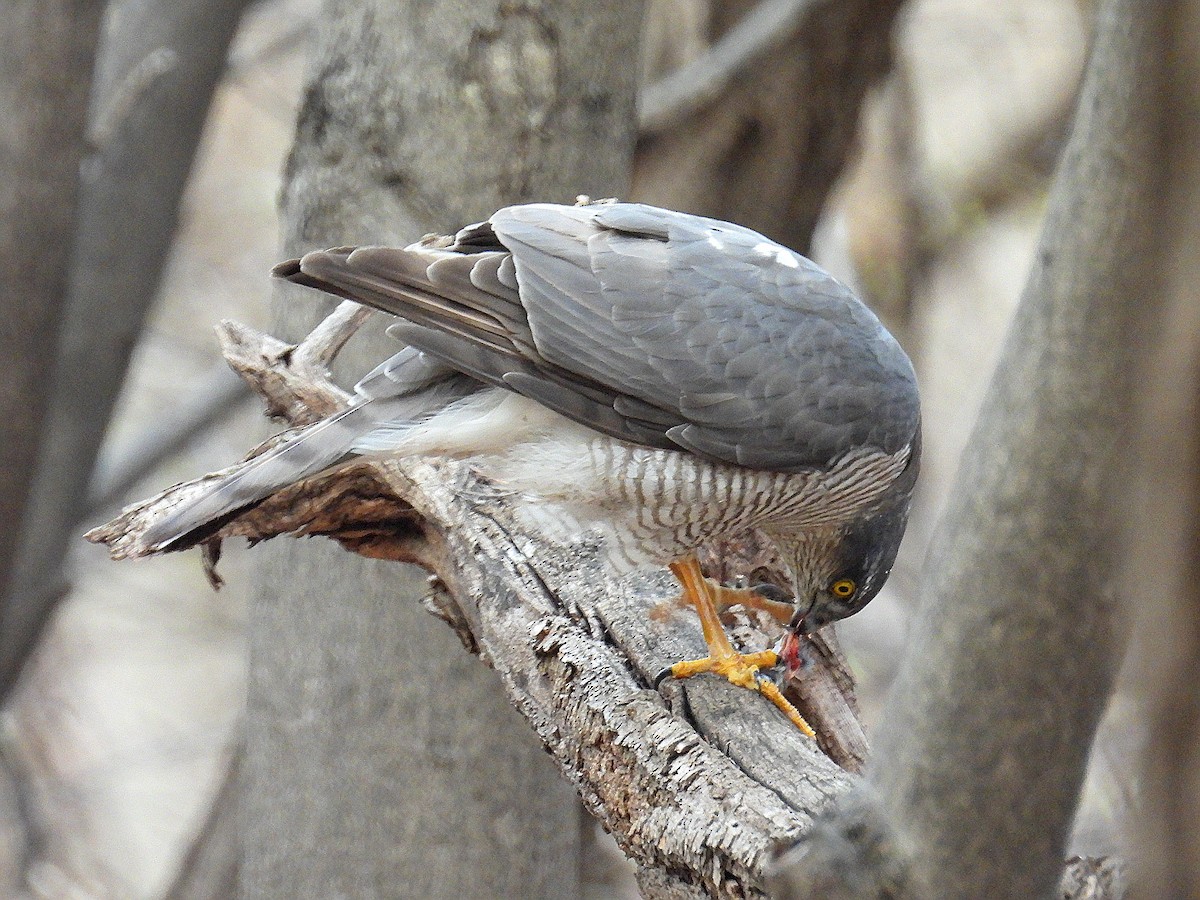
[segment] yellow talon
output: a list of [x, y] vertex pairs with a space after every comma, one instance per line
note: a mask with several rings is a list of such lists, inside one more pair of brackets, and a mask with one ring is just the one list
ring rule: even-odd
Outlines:
[[759, 680], [759, 689], [762, 694], [774, 703], [789, 719], [799, 729], [809, 738], [816, 739], [815, 733], [798, 711], [785, 697], [774, 682], [767, 680]]
[[734, 605], [741, 605], [747, 608], [765, 612], [781, 624], [785, 625], [790, 622], [795, 612], [795, 606], [791, 603], [773, 600], [753, 589], [743, 588], [730, 588], [709, 581], [714, 591], [717, 609], [722, 613]]
[[734, 650], [720, 624], [713, 595], [715, 586], [703, 576], [696, 557], [690, 556], [671, 564], [671, 569], [683, 586], [684, 596], [692, 602], [699, 615], [705, 639], [711, 655], [701, 659], [681, 661], [664, 670], [656, 680], [656, 686], [666, 675], [679, 679], [710, 672], [722, 676], [734, 684], [761, 693], [786, 715], [807, 736], [815, 738], [815, 734], [792, 704], [786, 699], [774, 683], [759, 675], [760, 669], [773, 667], [779, 662], [776, 651], [768, 650], [750, 654], [741, 654]]

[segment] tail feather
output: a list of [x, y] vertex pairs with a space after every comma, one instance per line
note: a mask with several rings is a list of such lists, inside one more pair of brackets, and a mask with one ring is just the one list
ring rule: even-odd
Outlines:
[[[364, 398], [347, 409], [298, 432], [295, 436], [249, 461], [243, 469], [207, 493], [175, 509], [147, 528], [142, 539], [151, 549], [167, 549], [182, 538], [220, 518], [258, 502], [282, 488], [324, 470], [348, 456], [375, 451], [386, 451], [400, 446], [406, 432], [423, 423], [430, 416], [482, 388], [482, 384], [459, 374], [438, 378], [446, 369], [430, 367], [431, 383], [401, 395]], [[377, 381], [387, 380], [382, 366]]]
[[313, 425], [249, 462], [242, 470], [209, 492], [171, 511], [146, 529], [142, 539], [152, 549], [163, 550], [194, 531], [228, 514], [260, 501], [281, 488], [329, 467], [347, 454], [357, 439], [379, 422], [373, 413], [374, 402], [368, 400]]

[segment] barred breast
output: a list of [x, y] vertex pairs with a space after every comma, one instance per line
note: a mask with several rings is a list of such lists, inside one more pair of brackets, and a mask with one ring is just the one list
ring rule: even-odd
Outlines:
[[538, 475], [511, 470], [506, 480], [525, 494], [527, 513], [562, 539], [593, 531], [603, 537], [611, 566], [620, 573], [643, 565], [667, 563], [711, 540], [734, 536], [758, 528], [778, 535], [828, 531], [862, 516], [873, 508], [908, 463], [909, 448], [890, 454], [862, 447], [837, 458], [828, 468], [786, 473], [750, 469], [707, 460], [687, 453], [647, 448], [608, 438], [592, 438], [572, 449], [557, 447], [531, 453]]

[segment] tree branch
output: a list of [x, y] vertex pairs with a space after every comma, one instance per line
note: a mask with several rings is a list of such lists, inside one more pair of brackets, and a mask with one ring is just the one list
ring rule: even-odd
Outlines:
[[642, 103], [641, 124], [631, 197], [657, 205], [739, 222], [802, 252], [806, 250], [828, 194], [844, 164], [857, 129], [861, 103], [871, 83], [886, 72], [891, 62], [891, 31], [902, 0], [739, 0], [710, 6], [714, 32], [720, 36], [710, 51], [646, 90]]
[[12, 589], [20, 566], [20, 527], [34, 501], [30, 485], [44, 445], [43, 425], [49, 405], [46, 386], [54, 364], [53, 350], [63, 326], [71, 234], [76, 224], [79, 166], [84, 156], [87, 101], [103, 4], [86, 0], [60, 0], [50, 3], [24, 1], [7, 4], [0, 22], [0, 106], [6, 113], [0, 117], [0, 268], [7, 273], [0, 291], [0, 310], [6, 319], [0, 342], [6, 373], [0, 384], [0, 416], [5, 424], [0, 441], [0, 517], [6, 525], [0, 532], [0, 699], [6, 694], [50, 605], [33, 602]]
[[[89, 127], [90, 155], [70, 172], [72, 183], [79, 172], [79, 211], [71, 246], [67, 295], [52, 371], [37, 387], [47, 406], [36, 465], [29, 483], [29, 504], [19, 530], [20, 542], [7, 597], [7, 619], [0, 631], [0, 696], [9, 688], [41, 625], [65, 589], [64, 556], [85, 509], [88, 481], [142, 321], [153, 302], [177, 218], [178, 204], [229, 44], [247, 0], [123, 0], [110, 8], [97, 65]], [[44, 257], [47, 247], [67, 245], [61, 240], [36, 240]], [[54, 341], [33, 341], [43, 356]]]
[[1146, 734], [1140, 739], [1142, 762], [1132, 833], [1138, 883], [1130, 896], [1139, 899], [1200, 896], [1200, 836], [1193, 824], [1200, 818], [1200, 788], [1194, 775], [1200, 754], [1200, 686], [1195, 673], [1200, 654], [1200, 306], [1196, 302], [1196, 286], [1200, 281], [1200, 259], [1196, 252], [1196, 234], [1200, 232], [1200, 22], [1200, 1], [1181, 0], [1170, 5], [1163, 48], [1166, 70], [1160, 102], [1163, 115], [1162, 203], [1156, 210], [1156, 255], [1146, 262], [1158, 275], [1165, 307], [1155, 334], [1147, 343], [1146, 366], [1141, 374], [1142, 406], [1137, 422], [1138, 498], [1127, 529], [1134, 544], [1124, 580], [1138, 599], [1130, 614], [1134, 627], [1131, 679], [1138, 696], [1139, 725], [1145, 722]]
[[759, 4], [723, 36], [704, 55], [685, 64], [675, 71], [643, 90], [639, 98], [638, 124], [643, 136], [668, 131], [721, 97], [730, 82], [768, 54], [780, 51], [795, 35], [807, 18], [814, 0], [760, 0]]
[[[640, 572], [616, 582], [605, 574], [596, 545], [585, 538], [566, 548], [518, 525], [510, 498], [458, 460], [370, 458], [355, 460], [290, 487], [191, 541], [215, 549], [225, 537], [244, 536], [256, 542], [279, 534], [327, 535], [364, 556], [417, 563], [434, 574], [426, 606], [454, 627], [461, 638], [499, 673], [509, 695], [588, 806], [643, 870], [643, 884], [728, 897], [761, 894], [761, 874], [777, 847], [797, 840], [815, 813], [848, 784], [848, 777], [761, 698], [716, 679], [699, 678], [667, 688], [675, 713], [649, 685], [657, 671], [675, 660], [704, 654], [695, 616], [675, 605], [678, 587], [665, 572]], [[300, 424], [343, 404], [345, 396], [312, 367], [314, 358], [328, 360], [327, 343], [342, 341], [354, 324], [342, 317], [295, 348], [228, 323], [222, 330], [227, 352], [268, 398], [268, 404]], [[151, 551], [139, 541], [142, 529], [173, 505], [235, 471], [236, 467], [165, 491], [88, 534], [90, 540], [107, 543], [114, 558], [144, 557]], [[805, 710], [828, 745], [853, 747], [856, 719], [849, 738], [834, 733], [846, 723], [826, 715], [820, 701]], [[742, 614], [732, 636], [760, 648], [771, 640], [759, 621]], [[819, 644], [806, 676], [837, 668], [822, 661], [829, 648]], [[854, 706], [843, 698], [841, 704], [823, 701], [842, 715]]]
[[[591, 810], [641, 868], [639, 880], [647, 896], [762, 896], [763, 875], [777, 850], [810, 833], [815, 815], [855, 783], [761, 699], [715, 678], [666, 684], [666, 700], [648, 687], [655, 673], [672, 661], [704, 652], [695, 618], [675, 605], [678, 588], [665, 572], [641, 572], [616, 581], [606, 576], [595, 545], [584, 538], [565, 548], [517, 524], [510, 498], [458, 460], [370, 458], [355, 460], [287, 488], [188, 540], [214, 565], [223, 539], [239, 535], [255, 542], [283, 534], [328, 536], [366, 557], [415, 563], [432, 572], [424, 607], [451, 626], [469, 651], [478, 654], [499, 673], [508, 695]], [[346, 303], [299, 345], [289, 345], [230, 322], [220, 328], [226, 355], [277, 411], [299, 426], [339, 409], [348, 399], [321, 368], [361, 321]], [[811, 663], [788, 689], [817, 732], [822, 748], [855, 772], [867, 753], [844, 662], [834, 642], [823, 638], [807, 648]], [[159, 515], [238, 470], [241, 465], [163, 491], [87, 535], [118, 559], [150, 555], [140, 535]], [[1063, 884], [1074, 886], [1064, 897], [1112, 898], [1113, 863], [1087, 860], [1069, 862]], [[768, 623], [736, 609], [730, 637], [745, 650], [772, 641]], [[771, 560], [750, 547], [730, 547], [751, 573], [769, 572]]]

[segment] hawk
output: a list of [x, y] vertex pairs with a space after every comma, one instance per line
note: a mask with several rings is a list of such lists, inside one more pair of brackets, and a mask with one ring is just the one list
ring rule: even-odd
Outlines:
[[[796, 658], [796, 637], [858, 611], [877, 594], [889, 573], [904, 531], [920, 456], [920, 408], [915, 374], [907, 355], [870, 310], [846, 287], [808, 259], [742, 226], [639, 204], [608, 201], [574, 206], [531, 204], [508, 207], [450, 237], [429, 237], [407, 248], [361, 247], [313, 252], [275, 267], [277, 277], [376, 308], [398, 318], [387, 330], [407, 346], [361, 379], [353, 405], [262, 455], [236, 479], [151, 524], [146, 543], [163, 549], [198, 527], [357, 453], [436, 454], [468, 458], [477, 470], [521, 499], [521, 512], [565, 534], [598, 531], [614, 573], [649, 564], [669, 565], [700, 616], [710, 656], [677, 664], [665, 673], [681, 678], [709, 670], [764, 693], [795, 721], [803, 722], [760, 670]], [[753, 531], [771, 540], [791, 574], [792, 601], [783, 604], [705, 580], [694, 553], [703, 543]], [[733, 651], [719, 621], [718, 608], [744, 601], [773, 612], [788, 627], [778, 648], [744, 656]]]

